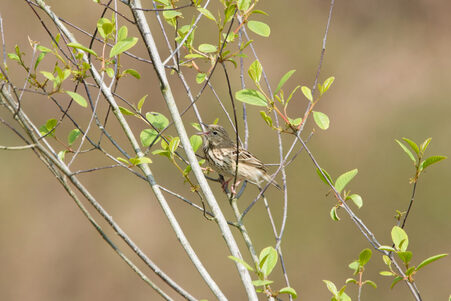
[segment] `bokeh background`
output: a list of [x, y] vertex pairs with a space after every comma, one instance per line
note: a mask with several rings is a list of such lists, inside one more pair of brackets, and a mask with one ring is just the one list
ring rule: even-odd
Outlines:
[[[348, 188], [363, 196], [364, 206], [357, 213], [383, 244], [389, 244], [396, 209], [406, 210], [412, 187], [408, 182], [415, 169], [394, 140], [404, 136], [420, 142], [429, 137], [434, 137], [427, 154], [450, 155], [451, 69], [451, 3], [445, 0], [385, 1], [349, 0], [336, 1], [321, 76], [322, 80], [332, 75], [336, 77], [334, 85], [319, 104], [318, 110], [327, 113], [331, 119], [330, 130], [316, 132], [309, 145], [322, 166], [334, 177], [350, 169], [359, 168], [359, 173]], [[0, 300], [155, 300], [160, 298], [128, 268], [94, 230], [62, 188], [31, 151], [1, 151], [0, 159]], [[303, 153], [288, 169], [289, 213], [283, 246], [289, 277], [301, 300], [327, 300], [331, 298], [322, 280], [327, 278], [340, 286], [353, 274], [347, 266], [368, 243], [342, 210], [340, 223], [330, 220], [329, 210], [335, 203], [326, 186], [318, 179], [312, 162]], [[178, 243], [148, 186], [122, 170], [114, 169], [80, 176], [83, 182], [130, 236], [162, 269], [197, 297], [214, 299]], [[266, 39], [254, 36], [258, 53], [272, 85], [276, 85], [281, 76], [290, 69], [298, 70], [286, 86], [292, 88], [299, 84], [311, 86], [316, 72], [329, 6], [328, 1], [260, 1], [257, 7], [269, 13], [269, 17], [256, 16], [271, 26], [271, 36]], [[451, 251], [451, 223], [450, 160], [429, 168], [420, 180], [414, 205], [406, 227], [415, 265], [430, 256]], [[195, 250], [230, 300], [245, 300], [245, 294], [216, 225], [204, 219], [200, 213], [175, 199], [167, 197]], [[25, 1], [0, 0], [7, 53], [17, 44], [30, 56], [28, 37], [49, 47], [48, 36]], [[123, 64], [139, 70], [144, 77], [140, 80], [126, 78], [121, 84], [118, 93], [136, 102], [145, 94], [151, 95], [143, 110], [167, 113], [159, 92], [152, 67], [124, 58]], [[418, 286], [425, 300], [446, 300], [451, 292], [451, 258], [445, 258], [423, 269], [416, 277]], [[374, 254], [363, 276], [378, 283], [377, 290], [370, 287], [363, 289], [362, 300], [412, 300], [404, 283], [390, 290], [391, 280], [378, 275], [384, 266], [379, 255]], [[266, 162], [276, 162], [278, 157], [274, 133], [264, 124], [255, 108], [249, 108], [250, 150]], [[47, 1], [61, 17], [91, 32], [102, 9], [89, 0], [77, 1]], [[263, 204], [259, 203], [244, 220], [258, 250], [275, 243]], [[163, 158], [154, 158], [153, 168], [158, 182], [193, 199], [183, 181]], [[57, 112], [47, 99], [26, 93], [23, 105], [39, 125]], [[208, 89], [198, 103], [207, 121], [220, 117], [221, 124], [227, 122]], [[270, 188], [268, 195], [274, 214], [280, 224], [282, 198], [279, 191]], [[0, 125], [0, 145], [19, 145], [23, 143], [6, 128]], [[212, 79], [220, 95], [230, 108], [222, 72], [218, 71]], [[196, 43], [214, 40], [213, 29], [202, 29], [212, 21], [201, 21]], [[109, 164], [99, 156], [82, 158], [73, 168]], [[232, 220], [232, 212], [218, 184], [212, 184], [226, 216]], [[298, 93], [289, 109], [292, 115], [304, 113], [306, 102]], [[172, 85], [181, 108], [188, 103], [180, 82], [173, 78]], [[11, 77], [21, 87], [25, 74], [10, 62]], [[243, 209], [258, 192], [254, 187], [249, 187], [240, 201]], [[276, 288], [284, 285], [278, 267], [274, 274]], [[236, 91], [239, 87], [238, 70], [234, 70], [232, 84]], [[356, 300], [357, 288], [350, 286], [346, 292]], [[249, 260], [238, 232], [233, 230], [245, 256]], [[164, 286], [149, 270], [139, 264], [157, 284]], [[142, 44], [133, 50], [139, 55], [146, 56]], [[102, 223], [107, 232], [122, 246], [110, 229]], [[310, 120], [306, 127], [306, 134], [314, 127]], [[7, 118], [6, 110], [0, 108], [0, 116]], [[187, 114], [184, 121], [191, 122], [194, 116]], [[42, 64], [51, 69], [51, 59]], [[78, 34], [79, 41], [86, 42], [86, 37]], [[161, 34], [156, 34], [157, 42], [162, 43]], [[153, 20], [154, 33], [160, 32]], [[121, 10], [130, 15], [123, 5], [119, 4]], [[289, 145], [291, 138], [285, 138], [285, 146]], [[142, 124], [137, 123], [137, 134]]]

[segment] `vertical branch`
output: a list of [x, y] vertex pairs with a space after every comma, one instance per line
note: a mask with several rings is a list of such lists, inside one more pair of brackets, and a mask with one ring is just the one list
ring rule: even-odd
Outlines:
[[[244, 102], [242, 103], [243, 109], [243, 113], [244, 133], [244, 149], [248, 149], [249, 132], [247, 116], [246, 104]], [[245, 89], [244, 72], [244, 61], [243, 56], [240, 56], [240, 73], [241, 89]], [[240, 29], [238, 35], [239, 33], [239, 38], [238, 45], [239, 49], [241, 49], [242, 41], [242, 29]], [[242, 54], [242, 50], [240, 50], [240, 54]]]
[[[149, 55], [151, 59], [161, 86], [161, 91], [165, 100], [173, 120], [179, 136], [194, 174], [204, 194], [206, 199], [214, 214], [222, 234], [232, 255], [238, 258], [242, 258], [236, 242], [229, 228], [222, 212], [211, 190], [199, 165], [196, 157], [193, 151], [177, 107], [166, 76], [164, 65], [161, 60], [151, 32], [145, 17], [142, 11], [136, 9], [141, 9], [141, 1], [135, 0], [129, 4], [138, 27], [147, 49]], [[258, 299], [249, 274], [246, 268], [240, 264], [236, 263], [237, 268], [249, 299], [254, 300]]]
[[[404, 228], [408, 217], [412, 206], [414, 201], [418, 179], [416, 179], [414, 183], [413, 190], [412, 188], [412, 193], [409, 205], [405, 215], [402, 223], [401, 228]], [[399, 226], [399, 223], [398, 224]]]

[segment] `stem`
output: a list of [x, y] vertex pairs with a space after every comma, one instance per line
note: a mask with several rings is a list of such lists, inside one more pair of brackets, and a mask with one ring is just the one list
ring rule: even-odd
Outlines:
[[360, 272], [359, 273], [359, 278], [358, 287], [359, 285], [358, 294], [358, 301], [362, 300], [361, 299], [362, 283], [362, 274], [364, 273]]
[[404, 228], [409, 214], [414, 201], [418, 179], [416, 180], [415, 180], [414, 184], [410, 201], [407, 211], [402, 223], [401, 228]]

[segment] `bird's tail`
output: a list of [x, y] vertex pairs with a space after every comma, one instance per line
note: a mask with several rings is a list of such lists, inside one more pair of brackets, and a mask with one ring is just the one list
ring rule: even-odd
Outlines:
[[266, 181], [273, 185], [278, 189], [281, 191], [283, 191], [282, 187], [274, 180], [271, 181], [272, 176], [271, 176], [267, 174], [265, 178]]
[[283, 191], [283, 188], [274, 180], [270, 183], [273, 185], [278, 189], [281, 191]]

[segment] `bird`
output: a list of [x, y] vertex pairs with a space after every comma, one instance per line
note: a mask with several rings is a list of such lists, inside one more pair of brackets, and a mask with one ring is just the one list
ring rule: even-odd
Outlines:
[[[208, 125], [204, 124], [206, 131], [199, 133], [203, 138], [203, 150], [206, 160], [210, 167], [225, 178], [231, 177], [223, 183], [223, 190], [227, 187], [230, 180], [234, 179], [236, 171], [236, 160], [237, 146], [235, 142], [231, 139], [226, 131], [222, 126], [213, 124]], [[269, 182], [280, 190], [282, 190], [281, 186], [273, 180], [271, 182], [271, 176], [268, 174], [266, 166], [250, 152], [240, 146], [238, 149], [238, 170], [235, 185], [232, 185], [231, 192], [236, 195], [235, 188], [241, 181], [246, 180], [251, 183], [257, 185], [261, 190], [261, 184], [265, 182]]]

